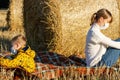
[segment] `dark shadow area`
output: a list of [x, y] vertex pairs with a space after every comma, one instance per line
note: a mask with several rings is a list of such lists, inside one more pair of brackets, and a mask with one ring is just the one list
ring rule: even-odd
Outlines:
[[[24, 11], [25, 21], [25, 28], [26, 36], [28, 40], [28, 42], [33, 49], [36, 50], [44, 51], [48, 50], [47, 46], [49, 45], [46, 45], [50, 43], [49, 41], [53, 38], [54, 34], [53, 36], [54, 33], [51, 32], [51, 29], [46, 29], [51, 25], [47, 24], [47, 16], [45, 15], [49, 14], [50, 10], [48, 6], [44, 3], [46, 1], [40, 0], [36, 0], [38, 1], [34, 2], [34, 5], [30, 5], [28, 2], [28, 0], [24, 0], [24, 7], [25, 5], [24, 9], [25, 13]], [[43, 7], [47, 7], [46, 8], [43, 13]], [[32, 15], [31, 13], [32, 11]]]
[[0, 39], [0, 52], [7, 51], [9, 51], [11, 46], [11, 45], [10, 41], [4, 38], [5, 39], [1, 38]]
[[80, 58], [79, 56], [72, 54], [74, 55], [70, 55], [68, 58], [76, 62], [83, 64], [84, 66], [88, 65], [86, 63], [86, 59], [84, 58]]
[[8, 31], [9, 29], [9, 27], [0, 27], [0, 31], [4, 32], [2, 31]]
[[14, 76], [14, 80], [25, 80], [23, 79], [30, 80], [42, 80], [37, 77], [38, 76], [28, 74], [28, 73], [21, 69], [17, 68], [16, 70], [15, 68]]
[[[57, 12], [53, 12], [56, 14], [52, 14], [51, 11], [50, 6], [48, 5], [50, 2], [50, 0], [37, 0], [33, 2], [32, 0], [24, 0], [24, 18], [26, 19], [24, 19], [26, 36], [28, 40], [28, 45], [29, 43], [33, 50], [34, 49], [36, 51], [47, 51], [51, 49], [54, 49], [55, 45], [54, 38], [55, 40], [55, 36], [57, 33], [53, 30], [55, 27], [59, 27], [59, 25], [55, 24], [57, 20], [54, 19], [54, 17], [58, 17], [59, 16], [55, 13]], [[54, 7], [56, 4], [51, 2], [51, 5], [52, 3]], [[30, 3], [31, 1], [32, 3], [32, 4]]]
[[0, 0], [0, 9], [8, 9], [9, 7], [9, 5], [10, 1], [8, 0]]

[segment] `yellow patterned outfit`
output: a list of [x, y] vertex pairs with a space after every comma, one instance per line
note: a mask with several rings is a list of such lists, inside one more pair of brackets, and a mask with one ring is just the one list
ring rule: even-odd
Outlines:
[[14, 59], [10, 60], [11, 59], [6, 59], [2, 57], [1, 59], [0, 57], [0, 65], [5, 67], [12, 68], [19, 68], [19, 67], [24, 69], [28, 72], [30, 73], [34, 71], [36, 67], [35, 68], [35, 63], [34, 59], [35, 55], [35, 51], [31, 50], [31, 49], [29, 46], [28, 49], [24, 51], [23, 49], [18, 50], [18, 53]]

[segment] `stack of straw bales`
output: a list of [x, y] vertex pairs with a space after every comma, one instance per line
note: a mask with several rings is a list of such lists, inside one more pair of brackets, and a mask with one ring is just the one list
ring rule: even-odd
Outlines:
[[114, 21], [106, 31], [103, 31], [103, 33], [113, 39], [115, 39], [119, 37], [120, 33], [120, 19], [120, 0], [74, 0], [9, 0], [11, 1], [9, 9], [10, 10], [9, 19], [10, 30], [12, 33], [7, 32], [9, 33], [7, 34], [20, 33], [25, 34], [31, 47], [37, 51], [50, 50], [67, 55], [80, 53], [84, 53], [85, 45], [85, 41], [87, 32], [90, 27], [90, 21], [91, 15], [101, 8], [107, 8], [113, 15]]

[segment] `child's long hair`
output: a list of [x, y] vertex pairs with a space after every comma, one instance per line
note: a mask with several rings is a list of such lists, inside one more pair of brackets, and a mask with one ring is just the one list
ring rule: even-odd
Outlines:
[[96, 22], [101, 18], [99, 17], [103, 17], [105, 19], [109, 18], [110, 16], [111, 18], [110, 24], [113, 20], [113, 18], [111, 12], [106, 9], [101, 9], [99, 10], [95, 13], [92, 15], [91, 20], [91, 24], [89, 25], [91, 25]]

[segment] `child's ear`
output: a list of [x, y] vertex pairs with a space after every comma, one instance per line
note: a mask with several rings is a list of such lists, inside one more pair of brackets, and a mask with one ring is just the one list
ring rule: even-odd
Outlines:
[[19, 47], [19, 44], [17, 42], [16, 46]]
[[104, 18], [102, 17], [100, 17], [99, 21], [102, 22], [104, 21]]
[[20, 50], [21, 46], [18, 42], [16, 45], [18, 50], [19, 48]]

